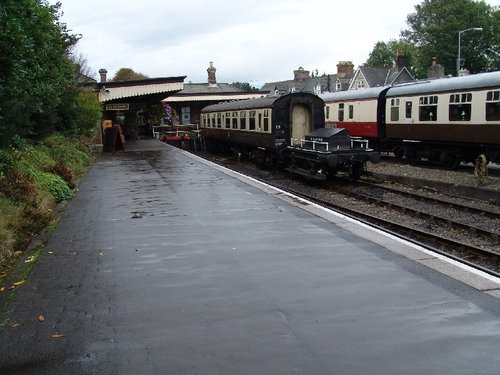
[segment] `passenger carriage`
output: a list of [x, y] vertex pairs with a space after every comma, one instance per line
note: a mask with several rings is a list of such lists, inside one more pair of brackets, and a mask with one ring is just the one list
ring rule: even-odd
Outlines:
[[380, 151], [393, 151], [396, 156], [400, 157], [404, 156], [412, 162], [423, 158], [441, 163], [451, 168], [456, 167], [461, 161], [472, 162], [482, 153], [487, 159], [500, 164], [500, 71], [453, 78], [445, 78], [371, 89], [362, 89], [321, 95], [326, 105], [325, 115], [326, 125], [348, 129], [352, 135], [368, 138], [372, 147]]
[[202, 136], [208, 148], [225, 151], [231, 150], [240, 156], [246, 156], [263, 165], [284, 168], [293, 173], [315, 179], [325, 179], [339, 171], [348, 171], [352, 180], [357, 180], [361, 175], [365, 161], [379, 162], [379, 155], [366, 147], [354, 147], [349, 133], [344, 135], [326, 134], [317, 135], [317, 131], [325, 128], [324, 101], [315, 94], [302, 92], [284, 95], [224, 103], [208, 106], [202, 110], [201, 119]]

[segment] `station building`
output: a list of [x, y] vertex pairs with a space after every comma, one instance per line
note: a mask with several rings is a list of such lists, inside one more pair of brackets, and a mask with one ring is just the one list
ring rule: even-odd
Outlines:
[[107, 73], [106, 69], [99, 69], [100, 81], [97, 85], [99, 101], [103, 104], [103, 120], [115, 124], [119, 124], [125, 139], [151, 138], [152, 132], [152, 126], [160, 123], [163, 116], [163, 111], [162, 100], [171, 95], [183, 90], [185, 76], [153, 78], [140, 80], [120, 81], [117, 82], [107, 81]]

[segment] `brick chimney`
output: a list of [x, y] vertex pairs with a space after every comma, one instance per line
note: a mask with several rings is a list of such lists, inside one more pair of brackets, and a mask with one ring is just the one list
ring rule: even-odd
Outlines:
[[107, 80], [107, 70], [103, 68], [102, 67], [99, 71], [100, 77], [100, 83], [105, 83]]
[[213, 65], [213, 62], [210, 62], [210, 65], [208, 69], [207, 68], [208, 76], [208, 82], [209, 86], [217, 86], [216, 77], [216, 69]]
[[445, 76], [444, 73], [444, 68], [441, 64], [437, 63], [437, 58], [433, 56], [431, 65], [428, 69], [428, 78], [434, 79], [437, 78], [442, 78]]
[[352, 75], [354, 70], [354, 64], [350, 61], [340, 61], [337, 65], [337, 75], [338, 75], [340, 79], [348, 75]]
[[398, 72], [402, 71], [403, 69], [404, 68], [408, 66], [408, 57], [407, 57], [405, 52], [399, 51], [397, 51], [396, 58], [396, 66], [398, 70]]
[[302, 83], [305, 83], [309, 77], [309, 73], [311, 72], [304, 70], [304, 68], [303, 67], [299, 67], [298, 70], [294, 70], [294, 81]]

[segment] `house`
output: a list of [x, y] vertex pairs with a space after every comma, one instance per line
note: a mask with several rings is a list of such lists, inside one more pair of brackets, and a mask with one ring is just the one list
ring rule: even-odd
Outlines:
[[175, 117], [174, 121], [179, 125], [200, 124], [200, 116], [202, 108], [212, 104], [216, 104], [222, 102], [263, 97], [265, 93], [258, 91], [245, 91], [227, 83], [218, 83], [216, 77], [216, 69], [211, 61], [207, 70], [208, 76], [208, 83], [185, 83], [183, 89], [164, 99], [163, 103], [170, 106]]
[[348, 90], [354, 90], [358, 89], [380, 87], [414, 81], [415, 80], [407, 68], [407, 59], [406, 54], [399, 52], [396, 58], [396, 66], [392, 68], [371, 67], [365, 66], [360, 66], [355, 72], [348, 88]]
[[309, 71], [301, 67], [293, 71], [295, 77], [291, 80], [281, 81], [267, 83], [260, 89], [272, 95], [296, 92], [310, 92], [318, 94], [325, 92], [341, 91], [347, 89], [351, 80], [354, 66], [351, 61], [340, 61], [337, 65], [337, 74], [324, 74], [320, 76], [316, 73], [311, 75]]
[[266, 83], [260, 90], [273, 94], [279, 94], [295, 92], [312, 92], [318, 94], [325, 92], [343, 91], [348, 89], [353, 76], [354, 66], [351, 61], [340, 61], [337, 65], [337, 74], [310, 75], [310, 72], [301, 67], [293, 71], [294, 75], [294, 80], [281, 81]]

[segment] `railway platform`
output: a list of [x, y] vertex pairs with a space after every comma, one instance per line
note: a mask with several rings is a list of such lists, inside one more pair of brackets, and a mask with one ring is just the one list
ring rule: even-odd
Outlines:
[[[433, 374], [500, 374], [500, 281], [350, 219], [220, 167], [155, 140], [126, 143], [126, 152], [100, 156], [79, 186], [78, 196], [68, 204], [63, 219], [41, 252], [38, 262], [24, 284], [18, 289], [0, 325], [0, 373], [46, 374], [89, 373], [124, 374]], [[44, 322], [34, 319], [43, 313]]]

